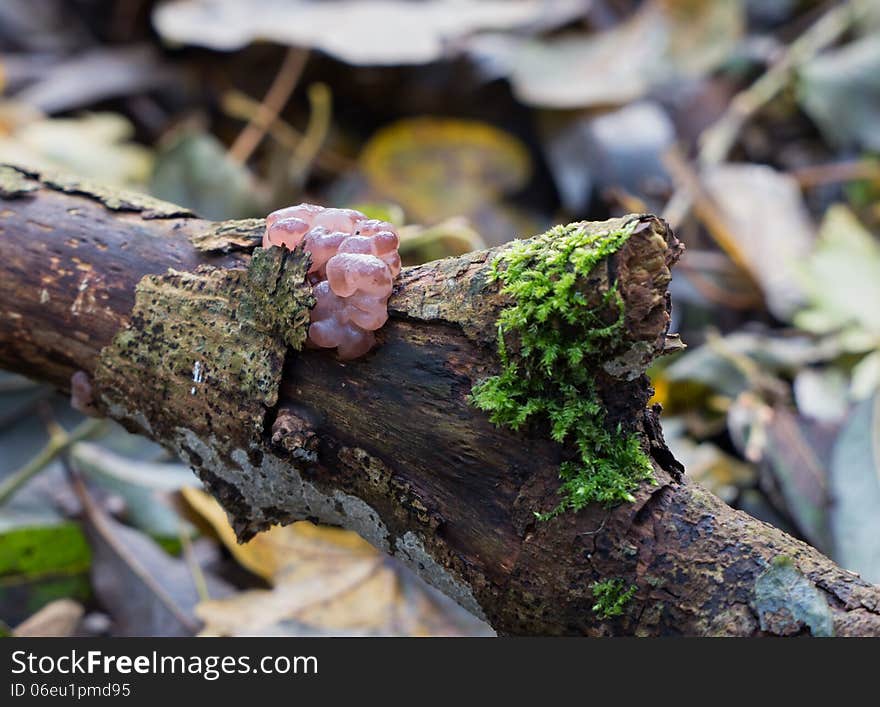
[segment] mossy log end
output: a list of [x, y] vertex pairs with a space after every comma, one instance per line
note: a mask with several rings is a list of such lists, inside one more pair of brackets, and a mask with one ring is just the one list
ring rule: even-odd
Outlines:
[[[643, 370], [668, 344], [669, 303], [666, 286], [681, 247], [662, 221], [647, 215], [582, 226], [596, 231], [636, 223], [628, 240], [591, 270], [579, 290], [599, 308], [614, 285], [623, 300], [624, 327], [600, 358], [589, 361], [608, 424], [635, 433], [653, 462], [656, 484], [641, 484], [633, 501], [608, 508], [594, 505], [541, 522], [534, 515], [558, 502], [559, 466], [569, 452], [536, 423], [517, 432], [495, 426], [468, 401], [473, 384], [498, 371], [496, 319], [510, 301], [489, 274], [497, 249], [403, 269], [389, 305], [390, 317], [376, 350], [360, 361], [340, 362], [330, 353], [302, 348], [311, 298], [301, 279], [306, 255], [258, 249], [263, 221], [206, 222], [178, 207], [50, 175], [0, 167], [0, 366], [69, 390], [72, 373], [85, 370], [93, 382], [95, 403], [104, 413], [164, 444], [187, 461], [225, 507], [242, 539], [270, 525], [305, 518], [355, 529], [381, 549], [404, 560], [430, 582], [505, 634], [576, 635], [880, 635], [880, 589], [837, 567], [810, 546], [731, 508], [685, 477], [663, 443], [658, 410], [646, 408], [651, 389]], [[627, 597], [609, 596], [617, 586]]]

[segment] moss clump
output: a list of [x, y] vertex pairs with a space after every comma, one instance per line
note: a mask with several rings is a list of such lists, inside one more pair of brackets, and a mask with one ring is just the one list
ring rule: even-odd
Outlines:
[[[498, 320], [498, 350], [502, 365], [500, 374], [479, 382], [472, 388], [471, 403], [488, 413], [492, 422], [518, 430], [530, 420], [549, 423], [551, 438], [575, 450], [575, 459], [560, 465], [561, 501], [553, 511], [536, 515], [545, 520], [567, 509], [577, 511], [592, 503], [612, 504], [634, 501], [632, 493], [641, 481], [653, 479], [652, 467], [636, 436], [619, 428], [609, 429], [590, 371], [599, 358], [612, 352], [624, 326], [624, 304], [615, 282], [603, 295], [599, 305], [592, 304], [579, 288], [597, 263], [619, 249], [631, 235], [639, 221], [635, 218], [620, 229], [592, 232], [577, 224], [557, 227], [536, 238], [517, 243], [494, 260], [490, 277], [503, 283], [502, 292], [510, 295], [515, 303], [503, 310]], [[508, 346], [508, 335], [516, 335], [516, 346]], [[609, 323], [608, 313], [617, 310], [617, 317]]]
[[607, 619], [623, 615], [626, 606], [637, 590], [637, 585], [627, 586], [625, 580], [618, 578], [599, 581], [593, 583], [591, 589], [596, 602], [592, 608], [594, 612], [601, 619]]

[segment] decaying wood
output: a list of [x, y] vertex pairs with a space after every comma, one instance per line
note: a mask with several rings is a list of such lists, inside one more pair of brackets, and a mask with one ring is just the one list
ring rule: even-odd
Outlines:
[[[662, 441], [657, 410], [645, 409], [650, 390], [644, 367], [667, 346], [669, 270], [680, 246], [661, 220], [638, 215], [639, 226], [625, 246], [593, 271], [582, 288], [589, 298], [617, 281], [625, 302], [626, 333], [596, 368], [595, 379], [610, 422], [638, 433], [653, 457], [657, 484], [642, 486], [635, 501], [610, 510], [596, 506], [540, 523], [533, 513], [556, 505], [557, 468], [564, 452], [539, 429], [518, 433], [496, 428], [466, 399], [474, 382], [498, 370], [495, 319], [507, 301], [488, 276], [493, 250], [404, 269], [390, 302], [391, 318], [380, 334], [381, 346], [363, 360], [342, 363], [326, 352], [296, 348], [303, 342], [310, 298], [302, 283], [304, 255], [255, 250], [263, 221], [205, 222], [177, 207], [43, 174], [0, 167], [0, 365], [69, 390], [71, 375], [81, 369], [91, 377], [96, 403], [105, 413], [167, 445], [190, 464], [228, 511], [242, 539], [274, 523], [306, 518], [355, 529], [380, 548], [406, 561], [430, 582], [506, 634], [880, 635], [880, 589], [837, 567], [810, 546], [731, 508], [686, 478]], [[603, 618], [594, 608], [593, 583], [610, 577], [638, 587], [621, 616]]]

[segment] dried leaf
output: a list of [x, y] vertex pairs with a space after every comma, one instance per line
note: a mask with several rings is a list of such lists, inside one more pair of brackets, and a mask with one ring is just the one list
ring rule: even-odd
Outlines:
[[399, 251], [404, 265], [415, 265], [438, 259], [459, 255], [486, 247], [482, 237], [477, 233], [466, 219], [460, 217], [447, 220], [427, 228], [419, 226], [405, 226], [400, 229], [400, 240]]
[[271, 583], [276, 581], [287, 569], [299, 567], [304, 559], [314, 557], [321, 559], [331, 556], [371, 560], [377, 556], [377, 551], [355, 533], [333, 528], [319, 528], [305, 521], [282, 527], [278, 526], [258, 534], [247, 543], [239, 544], [235, 534], [221, 506], [210, 496], [198, 488], [186, 487], [180, 492], [193, 509], [209, 523], [223, 543], [242, 566]]
[[838, 49], [823, 53], [807, 62], [799, 72], [798, 98], [805, 111], [816, 123], [829, 141], [843, 147], [855, 147], [876, 151], [880, 150], [880, 36], [875, 31]]
[[118, 455], [96, 444], [86, 442], [75, 445], [71, 450], [70, 457], [76, 468], [102, 488], [121, 497], [126, 503], [126, 521], [154, 537], [164, 540], [176, 540], [181, 533], [192, 534], [195, 528], [180, 518], [169, 502], [168, 494], [189, 485], [194, 486], [199, 483], [190, 470], [181, 464], [167, 464], [134, 460]]
[[196, 130], [185, 129], [169, 137], [159, 148], [150, 185], [151, 193], [161, 199], [188, 207], [203, 217], [214, 220], [221, 220], [252, 217], [264, 214], [266, 210], [262, 205], [256, 181], [247, 168], [230, 158], [224, 145], [214, 135]]
[[143, 93], [164, 86], [174, 80], [175, 75], [170, 66], [162, 64], [156, 50], [148, 44], [122, 47], [100, 48], [76, 54], [71, 58], [50, 65], [36, 82], [15, 94], [16, 100], [35, 107], [49, 114], [89, 107], [103, 100]]
[[207, 520], [240, 563], [272, 584], [272, 590], [247, 590], [227, 599], [202, 602], [197, 609], [198, 616], [205, 621], [204, 633], [211, 635], [464, 635], [490, 635], [491, 629], [425, 584], [396, 562], [387, 558], [353, 532], [300, 522], [284, 527], [277, 526], [256, 536], [246, 544], [239, 545], [223, 511], [214, 499], [197, 489], [186, 488], [182, 493], [196, 511]]
[[547, 108], [563, 109], [624, 104], [641, 97], [649, 90], [661, 56], [666, 33], [653, 11], [642, 11], [625, 23], [611, 30], [596, 34], [568, 34], [544, 40], [508, 40], [515, 43], [511, 55], [510, 78], [516, 97], [525, 104]]
[[543, 111], [542, 118], [543, 147], [564, 207], [572, 213], [579, 213], [587, 209], [592, 188], [621, 187], [632, 194], [643, 194], [651, 184], [666, 177], [661, 156], [675, 141], [675, 129], [669, 117], [656, 102], [642, 101], [601, 115], [579, 114], [572, 116], [555, 111]]
[[839, 352], [839, 348], [831, 341], [816, 341], [811, 337], [803, 335], [792, 336], [746, 331], [739, 331], [721, 338], [715, 344], [705, 344], [687, 351], [664, 369], [664, 375], [671, 381], [698, 381], [729, 397], [734, 397], [751, 386], [743, 366], [737, 364], [737, 357], [747, 357], [764, 375], [792, 374], [806, 365], [823, 362]]
[[811, 443], [810, 437], [800, 419], [783, 406], [768, 407], [747, 392], [737, 397], [728, 414], [728, 426], [733, 440], [742, 454], [759, 465], [761, 486], [771, 499], [793, 519], [802, 535], [813, 545], [821, 550], [829, 548], [828, 509], [828, 471]]
[[805, 295], [797, 263], [810, 255], [815, 237], [814, 230], [797, 184], [793, 179], [766, 166], [750, 164], [727, 164], [707, 170], [703, 176], [705, 186], [722, 211], [726, 221], [738, 238], [741, 251], [763, 290], [769, 311], [781, 320], [789, 320], [805, 301]]
[[684, 425], [675, 418], [664, 417], [664, 438], [674, 456], [687, 470], [688, 476], [704, 486], [724, 500], [729, 503], [735, 500], [741, 490], [754, 485], [756, 473], [753, 467], [724, 452], [715, 445], [709, 442], [696, 443], [684, 434]]
[[74, 633], [84, 613], [84, 609], [81, 603], [68, 599], [59, 599], [49, 603], [14, 629], [14, 636], [19, 637], [68, 637]]
[[7, 137], [0, 137], [0, 162], [19, 164], [40, 170], [63, 170], [110, 185], [136, 188], [145, 186], [152, 168], [152, 153], [147, 149], [130, 141], [135, 129], [125, 117], [114, 113], [94, 113], [75, 118], [52, 118], [25, 123]]
[[880, 349], [867, 355], [853, 367], [850, 388], [850, 395], [855, 400], [863, 400], [871, 396], [876, 389], [880, 388]]
[[869, 582], [880, 583], [880, 393], [876, 393], [873, 398], [862, 402], [853, 410], [835, 445], [831, 465], [830, 483], [833, 500], [831, 523], [834, 550], [833, 557], [843, 567], [858, 572]]
[[570, 33], [541, 40], [524, 40], [509, 36], [504, 37], [492, 36], [471, 43], [476, 54], [496, 53], [499, 64], [507, 66], [516, 96], [526, 104], [548, 108], [565, 109], [592, 106], [621, 105], [640, 98], [656, 85], [685, 76], [699, 76], [714, 68], [727, 57], [741, 36], [744, 26], [744, 6], [737, 0], [657, 0], [643, 5], [641, 10], [619, 25], [604, 32], [589, 34]]
[[430, 62], [446, 54], [455, 41], [477, 30], [522, 27], [540, 22], [552, 25], [570, 20], [583, 12], [583, 3], [578, 0], [558, 0], [550, 5], [539, 0], [481, 0], [475, 3], [456, 0], [425, 0], [415, 3], [398, 0], [341, 0], [331, 3], [302, 0], [264, 0], [256, 13], [251, 4], [242, 0], [180, 0], [161, 4], [153, 13], [153, 23], [158, 33], [168, 41], [193, 44], [228, 51], [241, 48], [254, 41], [268, 41], [318, 49], [351, 64], [370, 65], [420, 64]]
[[880, 308], [870, 305], [880, 301], [880, 245], [845, 206], [835, 204], [826, 212], [815, 249], [802, 268], [801, 279], [809, 299], [809, 307], [795, 316], [795, 323], [803, 329], [819, 334], [840, 332], [839, 340], [850, 351], [856, 352], [868, 350], [880, 344]]
[[[117, 634], [127, 636], [185, 636], [195, 634], [201, 627], [193, 611], [200, 599], [197, 582], [186, 563], [169, 555], [145, 535], [116, 521], [95, 505], [90, 498], [83, 495], [82, 500], [86, 515], [84, 524], [94, 555], [91, 572], [93, 589], [103, 606], [113, 618]], [[218, 597], [230, 595], [233, 589], [222, 581], [207, 574], [206, 579], [209, 595]]]
[[398, 121], [381, 129], [369, 141], [361, 153], [360, 164], [371, 188], [381, 196], [393, 199], [403, 207], [410, 221], [434, 224], [443, 219], [472, 214], [483, 205], [522, 188], [530, 177], [531, 165], [527, 149], [514, 137], [487, 124], [465, 120], [424, 117]]
[[816, 369], [806, 368], [797, 373], [794, 382], [794, 395], [799, 412], [805, 416], [825, 423], [837, 423], [845, 417], [849, 407], [847, 378], [841, 371], [835, 368]]

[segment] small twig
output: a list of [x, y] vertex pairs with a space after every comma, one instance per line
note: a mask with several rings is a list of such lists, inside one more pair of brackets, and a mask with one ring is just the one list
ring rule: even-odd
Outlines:
[[[748, 121], [765, 105], [781, 92], [789, 82], [792, 74], [801, 65], [835, 42], [868, 10], [867, 0], [849, 0], [845, 3], [832, 7], [783, 50], [776, 62], [758, 80], [732, 98], [723, 115], [703, 132], [699, 139], [699, 150], [697, 160], [704, 167], [720, 164], [725, 161]], [[685, 187], [678, 187], [665, 207], [663, 215], [673, 228], [680, 226], [687, 217], [692, 207], [694, 195]]]
[[674, 181], [689, 194], [693, 201], [693, 208], [696, 214], [716, 243], [742, 272], [757, 292], [763, 291], [759, 281], [735, 234], [728, 224], [719, 206], [705, 188], [697, 174], [678, 150], [673, 148], [664, 154], [663, 161]]
[[[252, 120], [262, 104], [239, 91], [229, 90], [222, 96], [221, 106], [224, 112], [231, 117], [247, 121]], [[291, 152], [295, 150], [304, 138], [303, 133], [279, 116], [268, 126], [268, 133], [277, 143]], [[323, 145], [315, 158], [315, 164], [324, 171], [333, 174], [343, 173], [351, 170], [356, 167], [357, 162]]]
[[5, 478], [0, 485], [0, 505], [4, 504], [21, 487], [45, 468], [59, 455], [65, 452], [71, 445], [97, 435], [104, 430], [107, 424], [107, 420], [90, 418], [82, 422], [69, 433], [52, 420], [48, 424], [50, 437], [43, 449], [25, 465]]
[[184, 524], [180, 523], [178, 528], [178, 532], [183, 552], [184, 558], [190, 571], [196, 589], [201, 601], [208, 601], [210, 597], [205, 577], [200, 565], [194, 553], [192, 543]]
[[643, 199], [631, 193], [621, 186], [614, 186], [603, 190], [602, 195], [606, 203], [615, 203], [621, 207], [625, 213], [646, 213], [651, 211]]
[[805, 189], [830, 184], [863, 180], [880, 182], [880, 162], [873, 160], [850, 160], [840, 162], [804, 167], [789, 171], [788, 175], [795, 179], [801, 188]]
[[326, 84], [317, 83], [309, 86], [308, 95], [310, 106], [310, 116], [303, 138], [299, 143], [291, 156], [289, 168], [290, 181], [300, 187], [304, 184], [311, 167], [317, 156], [326, 138], [330, 126], [332, 105], [332, 97], [329, 89]]
[[577, 534], [580, 536], [587, 536], [599, 534], [605, 527], [611, 515], [610, 510], [603, 519], [599, 526], [593, 530]]
[[245, 127], [229, 149], [229, 154], [232, 159], [240, 163], [246, 162], [258, 146], [292, 94], [300, 78], [309, 54], [308, 50], [294, 47], [289, 49], [277, 74], [252, 120]]
[[782, 91], [789, 82], [792, 73], [800, 66], [841, 37], [868, 8], [866, 0], [850, 0], [831, 8], [806, 30], [783, 51], [777, 60], [765, 73], [746, 89], [734, 96], [721, 118], [703, 132], [700, 138], [699, 162], [703, 165], [712, 165], [724, 162], [743, 128], [753, 115]]
[[183, 627], [193, 634], [197, 633], [201, 627], [194, 619], [186, 614], [176, 603], [172, 597], [119, 539], [108, 524], [105, 512], [98, 507], [88, 490], [81, 476], [71, 465], [64, 454], [62, 460], [65, 471], [73, 489], [83, 508], [83, 512], [94, 529], [125, 564], [156, 597]]

